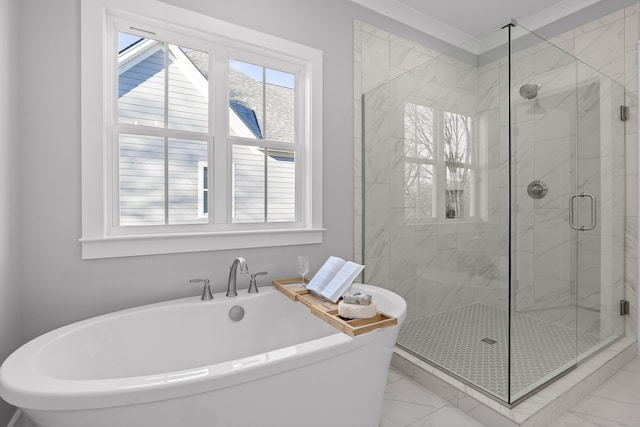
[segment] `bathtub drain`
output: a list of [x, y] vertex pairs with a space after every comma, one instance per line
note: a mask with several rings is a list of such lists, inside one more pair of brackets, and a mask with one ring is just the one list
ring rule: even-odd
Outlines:
[[237, 305], [231, 308], [229, 312], [229, 316], [232, 321], [237, 322], [243, 319], [245, 312], [245, 311], [241, 306]]

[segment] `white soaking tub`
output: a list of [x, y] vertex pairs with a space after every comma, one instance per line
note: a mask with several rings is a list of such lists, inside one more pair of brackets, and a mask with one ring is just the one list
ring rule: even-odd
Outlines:
[[[14, 352], [0, 368], [0, 397], [21, 409], [29, 418], [41, 427], [177, 427], [275, 427], [378, 426], [388, 368], [399, 328], [406, 315], [406, 303], [400, 296], [381, 288], [355, 284], [354, 289], [371, 294], [380, 311], [398, 318], [398, 325], [352, 337], [340, 332], [310, 313], [308, 308], [287, 298], [272, 287], [263, 287], [258, 294], [247, 294], [244, 289], [237, 297], [229, 298], [220, 293], [206, 303], [195, 297], [138, 307], [81, 321], [47, 333], [29, 342]], [[236, 323], [229, 318], [229, 311], [236, 304], [245, 310], [244, 318]]]

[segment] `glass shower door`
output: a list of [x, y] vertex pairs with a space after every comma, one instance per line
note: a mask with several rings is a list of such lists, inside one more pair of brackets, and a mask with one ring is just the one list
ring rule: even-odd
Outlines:
[[624, 334], [624, 318], [620, 313], [620, 303], [624, 298], [625, 163], [624, 124], [621, 108], [624, 104], [624, 88], [613, 80], [582, 63], [577, 63], [578, 93], [577, 191], [573, 208], [578, 233], [577, 292], [576, 298], [577, 312], [577, 347], [579, 360], [602, 348]]
[[578, 246], [578, 230], [570, 224], [584, 220], [583, 216], [573, 215], [568, 205], [578, 192], [577, 180], [578, 170], [578, 83], [576, 77], [577, 60], [561, 49], [518, 26], [512, 30], [511, 79], [511, 199], [511, 291], [510, 364], [511, 368], [509, 397], [511, 405], [542, 385], [575, 366], [577, 362], [576, 299], [576, 273]]
[[620, 313], [620, 300], [624, 299], [624, 200], [625, 196], [624, 123], [620, 118], [620, 106], [624, 105], [624, 88], [613, 80], [581, 62], [565, 51], [519, 26], [515, 31], [511, 60], [511, 192], [512, 197], [511, 284], [511, 353], [510, 400], [512, 404], [544, 384], [574, 367], [579, 361], [623, 335], [624, 323]]

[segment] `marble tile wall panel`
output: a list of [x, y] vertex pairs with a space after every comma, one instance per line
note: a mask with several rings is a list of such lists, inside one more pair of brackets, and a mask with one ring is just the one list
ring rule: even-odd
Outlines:
[[566, 226], [568, 221], [567, 208], [536, 209], [535, 242], [534, 254], [535, 258], [534, 262], [535, 266], [534, 273], [536, 277], [572, 281], [573, 266], [573, 252], [575, 248], [573, 239], [574, 233], [570, 228]]
[[362, 88], [363, 94], [375, 88], [384, 83], [390, 79], [390, 72], [389, 68], [390, 60], [390, 54], [389, 33], [363, 23], [362, 40]]
[[608, 16], [615, 20], [596, 26], [583, 26], [584, 30], [576, 29], [575, 46], [575, 54], [580, 59], [621, 84], [624, 84], [625, 78], [625, 28], [624, 9]]
[[518, 251], [515, 251], [515, 262], [512, 263], [512, 272], [515, 276], [517, 281], [513, 283], [515, 285], [513, 290], [515, 298], [511, 300], [515, 305], [512, 310], [519, 312], [524, 312], [536, 309], [535, 293], [534, 260], [534, 256], [533, 252]]

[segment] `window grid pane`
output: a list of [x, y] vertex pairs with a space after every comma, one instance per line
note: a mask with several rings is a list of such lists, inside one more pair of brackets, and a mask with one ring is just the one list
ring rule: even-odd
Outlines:
[[173, 45], [169, 45], [168, 96], [168, 127], [172, 129], [206, 133], [208, 129], [208, 83], [207, 79], [208, 73], [208, 53]]
[[208, 154], [207, 141], [168, 138], [168, 221], [169, 225], [179, 224], [200, 224], [209, 222], [207, 216], [200, 213], [198, 207], [200, 202], [199, 173], [199, 165], [207, 162]]
[[119, 192], [120, 226], [165, 225], [165, 179], [164, 138], [139, 135], [121, 134], [119, 138]]
[[406, 218], [418, 219], [423, 218], [430, 218], [434, 216], [433, 165], [423, 164], [416, 162], [407, 161], [405, 164], [404, 178], [405, 186], [404, 209]]
[[435, 153], [434, 128], [434, 108], [414, 103], [408, 102], [404, 106], [404, 153], [405, 157], [404, 172], [404, 206], [405, 218], [416, 220], [435, 217], [434, 176], [436, 169], [434, 151]]
[[231, 60], [229, 64], [229, 101], [230, 105], [229, 118], [229, 135], [252, 139], [264, 140], [264, 131], [265, 127], [264, 118], [264, 67], [239, 61]]
[[473, 217], [473, 191], [472, 184], [474, 177], [470, 168], [471, 160], [470, 138], [471, 134], [471, 118], [458, 113], [444, 112], [443, 119], [445, 173], [446, 189], [445, 187], [446, 218]]
[[272, 141], [291, 143], [295, 143], [295, 78], [293, 74], [268, 68], [258, 65], [235, 60], [229, 60], [229, 94], [230, 102], [229, 135], [253, 139], [268, 139]]
[[257, 147], [241, 145], [234, 145], [232, 152], [233, 178], [232, 199], [233, 203], [232, 214], [232, 219], [234, 223], [253, 223], [265, 221], [265, 151]]
[[268, 150], [267, 163], [267, 222], [280, 222], [295, 221], [296, 217], [296, 207], [295, 198], [296, 194], [295, 179], [295, 157], [293, 151], [273, 150]]
[[266, 137], [270, 140], [289, 143], [294, 143], [295, 102], [294, 89], [294, 75], [270, 69], [266, 69], [266, 74], [267, 78], [265, 88], [266, 124]]
[[[164, 43], [150, 39], [142, 39], [119, 52], [118, 59], [119, 68], [118, 79], [118, 123], [158, 127], [164, 127], [165, 107], [166, 98], [165, 93], [165, 79], [166, 75], [165, 58], [165, 51], [166, 47]], [[134, 55], [130, 54], [132, 50], [145, 51], [144, 60], [137, 59]], [[120, 33], [121, 44], [126, 39], [134, 37], [125, 33]]]

